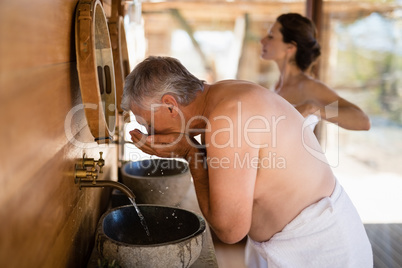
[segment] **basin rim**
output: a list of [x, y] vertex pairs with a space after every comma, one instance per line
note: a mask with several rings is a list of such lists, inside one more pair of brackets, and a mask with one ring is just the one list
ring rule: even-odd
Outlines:
[[147, 247], [152, 248], [164, 246], [169, 245], [173, 245], [188, 241], [192, 239], [192, 238], [196, 238], [206, 233], [206, 223], [204, 218], [199, 214], [189, 210], [181, 208], [171, 206], [148, 204], [138, 204], [137, 207], [158, 207], [169, 208], [177, 210], [181, 210], [190, 213], [194, 214], [198, 219], [200, 224], [199, 228], [192, 234], [182, 238], [173, 241], [155, 244], [144, 245], [136, 244], [130, 244], [120, 241], [113, 239], [106, 235], [103, 229], [103, 223], [106, 216], [112, 212], [121, 209], [128, 207], [133, 207], [133, 205], [129, 205], [121, 206], [111, 209], [105, 212], [100, 219], [97, 229], [97, 243], [100, 243], [99, 239], [105, 240], [105, 241], [109, 240], [120, 246], [123, 246], [132, 248], [139, 247], [137, 248], [143, 247]]
[[[157, 159], [145, 159], [134, 161], [128, 161], [121, 166], [120, 169], [123, 177], [126, 177], [132, 179], [140, 179], [138, 180], [145, 179], [150, 179], [167, 178], [171, 178], [179, 176], [185, 178], [186, 178], [188, 173], [189, 174], [191, 178], [191, 174], [190, 169], [188, 164], [186, 161], [176, 160], [178, 159], [164, 158], [161, 158]], [[126, 172], [126, 166], [130, 165], [134, 163], [138, 163], [148, 161], [152, 160], [150, 161], [161, 160], [174, 161], [178, 162], [183, 163], [186, 167], [185, 171], [181, 173], [169, 175], [157, 176], [149, 176], [133, 175]]]

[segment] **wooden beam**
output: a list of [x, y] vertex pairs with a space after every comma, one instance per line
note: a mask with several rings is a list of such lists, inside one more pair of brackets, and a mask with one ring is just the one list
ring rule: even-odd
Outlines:
[[[221, 1], [217, 2], [197, 1], [170, 1], [168, 2], [159, 2], [155, 3], [147, 2], [142, 3], [142, 10], [144, 14], [157, 11], [166, 11], [172, 9], [178, 9], [190, 24], [200, 21], [215, 21], [213, 20], [225, 21], [229, 20], [234, 21], [237, 17], [242, 16], [247, 13], [251, 16], [253, 21], [259, 20], [264, 21], [268, 21], [274, 19], [279, 15], [283, 13], [295, 12], [302, 14], [309, 14], [306, 5], [303, 1], [286, 3], [280, 2], [260, 2], [256, 1], [238, 2], [225, 2]], [[317, 10], [322, 10], [322, 17], [325, 14], [330, 14], [333, 16], [350, 16], [354, 14], [377, 12], [387, 12], [393, 10], [400, 5], [392, 3], [375, 3], [340, 1], [306, 0], [307, 5], [310, 5]]]
[[281, 3], [253, 2], [161, 2], [157, 3], [142, 3], [142, 10], [145, 15], [149, 12], [162, 11], [173, 9], [179, 9], [183, 16], [187, 18], [189, 22], [202, 20], [203, 21], [212, 21], [217, 20], [224, 21], [228, 20], [233, 21], [240, 16], [244, 16], [244, 14], [249, 13], [254, 19], [259, 18], [266, 21], [270, 16], [276, 18], [280, 13], [289, 12], [294, 12], [303, 13], [303, 2], [289, 3], [285, 5]]
[[[157, 32], [164, 33], [169, 22], [165, 24], [169, 16], [169, 10], [176, 9], [180, 11], [181, 16], [185, 19], [187, 24], [195, 31], [206, 30], [223, 31], [233, 29], [236, 18], [244, 16], [246, 14], [250, 14], [250, 20], [254, 23], [260, 24], [262, 28], [267, 28], [270, 23], [274, 22], [278, 15], [291, 12], [303, 14], [310, 14], [313, 12], [308, 10], [305, 2], [280, 3], [276, 2], [203, 2], [190, 1], [192, 2], [168, 1], [170, 2], [148, 3], [142, 3], [142, 14], [145, 21], [146, 32], [149, 34]], [[398, 6], [394, 4], [353, 2], [345, 1], [325, 1], [319, 0], [320, 4], [312, 0], [307, 0], [307, 4], [314, 5], [314, 16], [313, 21], [317, 24], [318, 38], [322, 44], [323, 25], [325, 18], [329, 16], [334, 19], [338, 18], [342, 20], [353, 21], [359, 17], [371, 14], [373, 12], [385, 13], [390, 12]]]
[[198, 42], [195, 38], [194, 36], [194, 32], [190, 25], [188, 24], [186, 20], [177, 9], [171, 9], [170, 11], [173, 17], [178, 21], [181, 26], [186, 32], [190, 38], [195, 49], [201, 58], [205, 69], [208, 71], [212, 70], [212, 69], [206, 58], [206, 57], [201, 48]]

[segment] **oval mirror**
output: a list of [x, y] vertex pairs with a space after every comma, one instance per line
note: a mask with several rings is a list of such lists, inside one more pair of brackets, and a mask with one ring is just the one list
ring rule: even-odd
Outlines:
[[124, 113], [120, 106], [122, 97], [125, 78], [129, 74], [130, 70], [129, 58], [126, 39], [124, 24], [123, 18], [120, 15], [116, 17], [111, 17], [108, 22], [112, 47], [113, 54], [115, 75], [116, 83], [116, 99], [117, 109], [119, 113]]
[[113, 62], [112, 49], [106, 17], [100, 0], [86, 1], [80, 0], [76, 10], [75, 27], [76, 49], [77, 65], [81, 94], [86, 117], [90, 131], [98, 143], [107, 143], [112, 141], [116, 125], [116, 94], [115, 75]]

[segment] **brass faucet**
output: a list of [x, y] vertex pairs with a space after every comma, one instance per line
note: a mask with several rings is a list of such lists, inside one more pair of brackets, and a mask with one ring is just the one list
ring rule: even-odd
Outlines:
[[[103, 152], [99, 152], [100, 156], [99, 160], [94, 160], [94, 158], [87, 158], [85, 152], [83, 155], [82, 162], [81, 166], [80, 164], [76, 164], [75, 167], [75, 181], [76, 183], [85, 178], [91, 177], [94, 185], [96, 182], [97, 177], [98, 179], [98, 174], [103, 173], [102, 169], [105, 163], [104, 159], [102, 158]], [[99, 173], [98, 172], [96, 168], [97, 165], [99, 167]], [[88, 168], [92, 168], [89, 171]]]
[[101, 157], [97, 160], [94, 160], [94, 158], [85, 158], [86, 154], [84, 153], [83, 157], [82, 166], [86, 168], [89, 167], [94, 167], [97, 165], [99, 168], [99, 173], [103, 173], [103, 171], [102, 169], [105, 164], [105, 162], [103, 158], [102, 159], [103, 152], [99, 152], [100, 156]]
[[83, 180], [84, 181], [80, 181], [79, 184], [80, 189], [83, 187], [111, 187], [119, 190], [127, 196], [127, 197], [132, 199], [133, 201], [135, 198], [135, 196], [129, 188], [125, 185], [121, 183], [115, 181], [111, 181], [101, 180], [95, 182], [97, 183], [94, 184], [89, 181]]
[[[86, 158], [86, 154], [84, 152], [82, 160], [82, 164], [75, 164], [75, 183], [78, 184], [79, 188], [86, 187], [110, 187], [115, 188], [126, 194], [126, 196], [135, 200], [135, 196], [129, 188], [125, 185], [118, 182], [106, 180], [97, 180], [98, 174], [103, 172], [102, 168], [105, 164], [105, 160], [102, 158], [103, 152], [100, 152], [100, 157], [98, 160], [94, 160], [94, 158]], [[99, 173], [96, 167], [97, 165], [99, 168]], [[87, 169], [90, 168], [90, 170]]]

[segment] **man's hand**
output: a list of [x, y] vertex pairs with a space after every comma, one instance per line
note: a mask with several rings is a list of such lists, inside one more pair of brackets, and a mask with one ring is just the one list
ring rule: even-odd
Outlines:
[[182, 158], [186, 158], [191, 148], [199, 145], [194, 139], [183, 133], [177, 133], [161, 134], [149, 135], [142, 133], [140, 130], [136, 129], [130, 132], [131, 138], [135, 145], [144, 152], [151, 155], [155, 155], [161, 157]]

